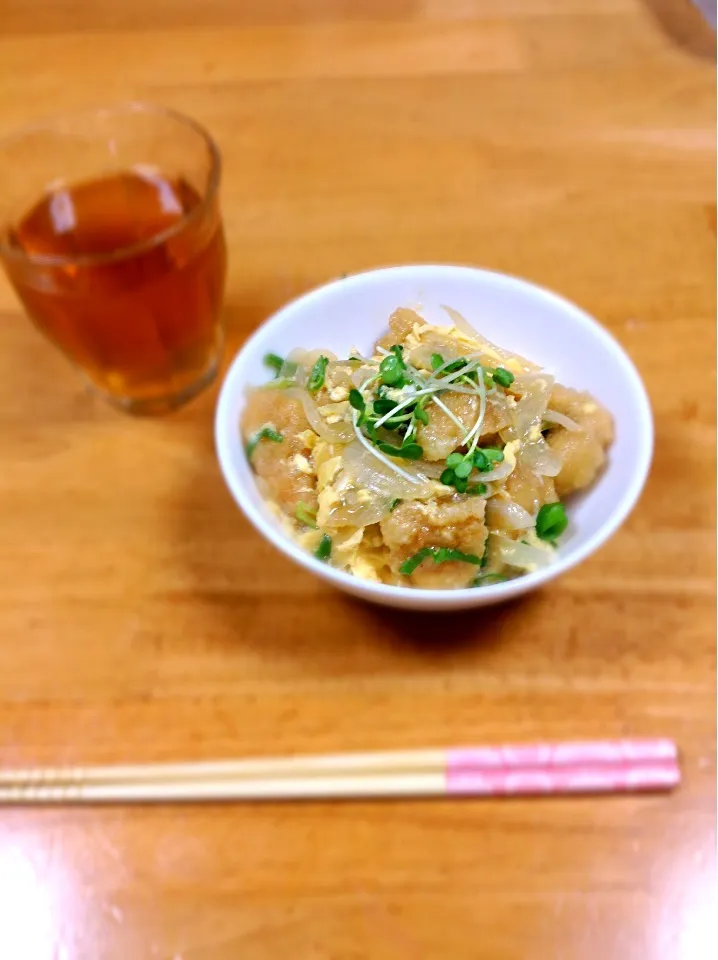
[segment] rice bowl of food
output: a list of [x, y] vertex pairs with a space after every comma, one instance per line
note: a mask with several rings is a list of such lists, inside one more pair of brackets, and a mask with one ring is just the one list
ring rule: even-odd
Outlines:
[[289, 558], [351, 594], [392, 606], [420, 609], [462, 609], [508, 599], [547, 582], [588, 556], [615, 531], [638, 499], [650, 466], [653, 436], [650, 408], [640, 377], [621, 347], [596, 321], [560, 297], [518, 279], [478, 269], [447, 266], [413, 266], [382, 269], [336, 281], [288, 304], [258, 329], [234, 359], [222, 388], [214, 426], [220, 466], [235, 500], [255, 527]]

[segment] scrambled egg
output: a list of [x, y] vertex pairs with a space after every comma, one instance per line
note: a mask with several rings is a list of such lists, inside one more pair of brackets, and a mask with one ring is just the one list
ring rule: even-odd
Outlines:
[[293, 534], [293, 538], [298, 545], [303, 549], [309, 552], [314, 553], [318, 547], [322, 538], [322, 534], [320, 530], [314, 530], [310, 529], [303, 532]]
[[[377, 525], [366, 527], [352, 527], [332, 529], [332, 562], [338, 567], [347, 569], [357, 577], [381, 583], [381, 571], [385, 563], [382, 537]], [[313, 448], [311, 469], [317, 476], [317, 525], [323, 529], [331, 526], [332, 512], [343, 505], [342, 495], [351, 487], [350, 479], [344, 471], [340, 445], [332, 444], [318, 437]], [[293, 534], [296, 543], [313, 553], [322, 537], [319, 531], [310, 530]], [[356, 493], [356, 503], [370, 505], [374, 499], [370, 490], [360, 488]], [[451, 491], [437, 483], [442, 493]]]
[[506, 444], [503, 451], [504, 457], [504, 461], [510, 465], [512, 472], [516, 465], [517, 456], [521, 443], [519, 440], [515, 440]]
[[[513, 361], [505, 361], [497, 351], [487, 342], [478, 337], [471, 337], [453, 324], [441, 326], [424, 323], [423, 325], [415, 324], [414, 333], [417, 338], [417, 343], [413, 346], [418, 346], [422, 336], [426, 333], [437, 333], [445, 335], [459, 345], [469, 348], [470, 353], [479, 352], [485, 356], [490, 358], [499, 364], [509, 368], [509, 363], [517, 363]], [[518, 372], [522, 372], [523, 368], [518, 364], [513, 368]], [[406, 342], [409, 346], [410, 335]]]
[[[318, 407], [319, 413], [326, 420], [328, 424], [335, 424], [341, 422], [344, 418], [348, 408], [348, 403], [345, 398], [336, 402], [331, 402]], [[348, 396], [348, 391], [345, 391], [343, 387], [337, 387], [332, 393], [339, 391], [344, 391], [344, 397]]]
[[356, 559], [359, 547], [363, 538], [364, 528], [359, 528], [348, 533], [341, 533], [334, 536], [332, 553], [334, 561], [341, 566], [349, 566]]
[[384, 391], [386, 397], [398, 403], [399, 403], [412, 396], [416, 388], [411, 383], [400, 388], [394, 388], [386, 387]]
[[322, 489], [318, 494], [318, 502], [317, 521], [320, 526], [326, 526], [333, 510], [337, 507], [341, 505], [341, 500], [336, 490], [330, 485]]
[[381, 582], [382, 578], [380, 574], [381, 568], [385, 565], [383, 559], [372, 555], [368, 552], [360, 553], [358, 550], [357, 553], [350, 563], [349, 568], [352, 573], [359, 578], [375, 582]]
[[318, 439], [319, 439], [316, 433], [313, 430], [309, 429], [298, 433], [297, 438], [303, 444], [306, 449], [311, 450], [313, 449]]
[[308, 476], [312, 476], [314, 473], [314, 469], [305, 456], [301, 454], [296, 454], [292, 459], [292, 463], [298, 471]]
[[324, 441], [320, 441], [315, 450], [314, 459], [316, 470], [319, 490], [328, 486], [334, 479], [342, 466], [342, 457], [339, 455], [332, 456], [331, 454], [327, 457], [324, 452], [330, 446]]

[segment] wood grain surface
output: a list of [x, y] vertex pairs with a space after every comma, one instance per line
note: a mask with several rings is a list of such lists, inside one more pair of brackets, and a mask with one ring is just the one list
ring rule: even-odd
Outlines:
[[650, 391], [658, 430], [655, 463], [645, 494], [630, 520], [600, 553], [547, 590], [504, 609], [433, 618], [372, 609], [331, 591], [275, 553], [239, 515], [219, 475], [211, 439], [216, 387], [173, 418], [147, 422], [122, 418], [87, 395], [74, 373], [27, 322], [7, 284], [0, 286], [0, 755], [3, 764], [167, 760], [580, 736], [669, 735], [683, 749], [684, 785], [674, 796], [547, 801], [423, 802], [0, 811], [0, 957], [4, 960], [640, 960], [699, 960], [715, 956], [715, 530], [715, 343], [714, 36], [686, 0], [29, 0], [0, 2], [0, 134], [50, 112], [122, 97], [152, 99], [191, 113], [212, 130], [225, 156], [223, 203], [230, 253], [227, 360], [257, 324], [289, 298], [334, 276], [381, 264], [430, 261], [472, 263], [515, 273], [556, 289], [596, 315], [631, 353]]

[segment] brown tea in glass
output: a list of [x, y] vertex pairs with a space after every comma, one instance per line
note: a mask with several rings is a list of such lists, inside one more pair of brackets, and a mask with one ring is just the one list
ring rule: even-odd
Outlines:
[[[0, 250], [5, 270], [31, 319], [113, 404], [134, 413], [158, 413], [171, 409], [191, 398], [215, 376], [223, 344], [220, 315], [226, 268], [226, 252], [218, 204], [219, 156], [209, 136], [191, 120], [161, 109], [132, 104], [54, 122], [0, 144], [0, 178], [7, 168], [15, 185], [10, 211], [4, 203]], [[0, 183], [0, 196], [7, 194], [7, 184]]]

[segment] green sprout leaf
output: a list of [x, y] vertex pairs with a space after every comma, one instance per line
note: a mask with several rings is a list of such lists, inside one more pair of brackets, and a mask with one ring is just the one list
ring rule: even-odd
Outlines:
[[302, 502], [299, 502], [296, 507], [295, 514], [297, 520], [312, 529], [317, 529], [316, 518], [316, 511], [310, 508]]
[[328, 534], [324, 534], [315, 552], [315, 557], [322, 561], [328, 560], [331, 554], [332, 544], [332, 539]]
[[480, 471], [485, 472], [491, 470], [491, 463], [489, 459], [481, 448], [477, 448], [474, 452], [473, 457], [473, 465]]
[[480, 565], [481, 568], [485, 568], [488, 564], [489, 558], [489, 552], [490, 540], [488, 535], [486, 536], [484, 547], [484, 551], [481, 558]]
[[454, 471], [450, 468], [446, 468], [442, 473], [440, 477], [440, 482], [447, 486], [453, 486], [455, 481], [455, 476]]
[[284, 364], [283, 358], [276, 354], [272, 353], [269, 353], [264, 356], [263, 360], [264, 364], [274, 371], [276, 376], [278, 376]]
[[457, 371], [468, 365], [468, 361], [464, 358], [458, 358], [451, 363], [446, 366], [443, 372], [449, 374]]
[[380, 363], [379, 371], [382, 383], [388, 386], [401, 387], [406, 381], [405, 375], [407, 371], [406, 363], [403, 358], [403, 347], [400, 345], [393, 345], [391, 351]]
[[568, 525], [568, 519], [564, 506], [559, 502], [546, 504], [541, 507], [538, 513], [536, 521], [536, 532], [538, 537], [543, 540], [554, 542], [566, 529]]
[[366, 409], [366, 404], [362, 395], [358, 389], [352, 388], [349, 393], [349, 402], [352, 407], [361, 413], [364, 413]]
[[260, 441], [267, 440], [276, 443], [281, 443], [284, 439], [282, 434], [276, 431], [270, 424], [266, 424], [256, 433], [250, 439], [246, 446], [246, 452], [247, 458], [251, 460], [252, 455]]
[[419, 460], [423, 455], [423, 449], [418, 443], [410, 442], [399, 447], [381, 441], [376, 444], [378, 449], [390, 456], [410, 460]]
[[502, 367], [497, 367], [493, 373], [493, 380], [497, 383], [505, 388], [509, 388], [515, 379], [514, 374]]
[[486, 494], [487, 490], [486, 484], [482, 483], [472, 484], [467, 486], [466, 493], [470, 495], [482, 496]]
[[307, 384], [307, 390], [313, 393], [318, 391], [324, 385], [326, 372], [329, 361], [325, 356], [320, 356], [315, 363], [310, 374]]
[[413, 416], [414, 420], [428, 426], [429, 420], [429, 416], [424, 408], [424, 404], [426, 401], [426, 397], [422, 397], [417, 404], [413, 411]]
[[504, 455], [503, 451], [497, 448], [486, 447], [481, 449], [481, 451], [486, 459], [487, 459], [493, 464], [502, 462], [504, 459]]
[[385, 396], [379, 395], [373, 400], [373, 412], [379, 417], [383, 416], [392, 412], [397, 405], [395, 401]]
[[462, 561], [480, 566], [481, 559], [472, 554], [467, 554], [452, 548], [424, 547], [407, 560], [400, 566], [400, 571], [403, 575], [410, 576], [424, 560], [431, 558], [436, 564], [453, 561]]

